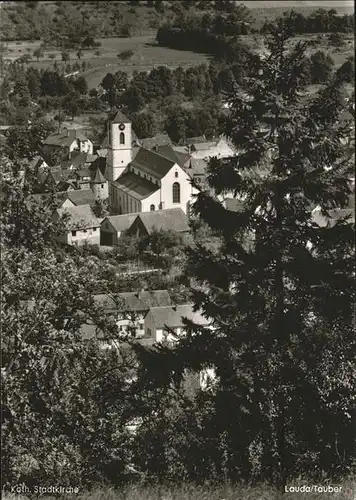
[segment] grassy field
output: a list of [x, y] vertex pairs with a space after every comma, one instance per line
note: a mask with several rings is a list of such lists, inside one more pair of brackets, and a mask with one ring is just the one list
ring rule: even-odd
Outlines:
[[[94, 56], [95, 50], [85, 50], [81, 60], [91, 64], [92, 68], [80, 74], [86, 77], [90, 89], [99, 85], [105, 75], [110, 72], [114, 73], [119, 70], [131, 73], [135, 70], [142, 71], [147, 71], [158, 65], [168, 65], [171, 69], [179, 66], [187, 67], [205, 62], [209, 63], [209, 56], [192, 52], [176, 50], [158, 46], [155, 41], [155, 32], [150, 35], [138, 36], [127, 38], [109, 38], [101, 39], [100, 56]], [[35, 49], [40, 46], [40, 41], [32, 42], [22, 41], [24, 42], [7, 42], [5, 49], [4, 58], [13, 60], [18, 58], [25, 54], [32, 54]], [[44, 57], [38, 61], [33, 58], [28, 64], [36, 68], [45, 68], [53, 66], [54, 61], [61, 62], [61, 51], [51, 50], [46, 50]], [[127, 50], [131, 50], [135, 53], [130, 60], [124, 62], [118, 59], [117, 54]], [[70, 63], [72, 64], [77, 61], [76, 52], [72, 51], [70, 54]], [[55, 54], [55, 60], [49, 57], [50, 54]]]
[[[104, 489], [86, 493], [80, 493], [77, 495], [57, 498], [61, 498], [81, 500], [283, 500], [324, 500], [327, 498], [331, 500], [355, 500], [356, 496], [356, 481], [349, 481], [340, 485], [342, 490], [337, 493], [305, 493], [289, 492], [282, 495], [274, 489], [268, 486], [250, 487], [246, 486], [234, 487], [230, 486], [214, 488], [212, 487], [200, 487], [188, 485], [173, 489], [171, 488], [154, 486], [145, 488], [138, 486], [129, 487], [122, 490]], [[25, 500], [25, 497], [6, 493], [2, 496], [4, 500]], [[51, 498], [43, 495], [43, 500]], [[295, 485], [300, 486], [305, 483], [301, 483]], [[327, 482], [325, 484], [317, 486], [327, 486]], [[314, 483], [308, 483], [310, 487]]]
[[[81, 73], [87, 80], [89, 89], [97, 87], [108, 72], [114, 73], [119, 70], [132, 74], [133, 70], [148, 71], [159, 65], [166, 65], [171, 68], [175, 68], [179, 66], [186, 67], [209, 62], [211, 56], [187, 51], [177, 50], [158, 46], [155, 41], [155, 32], [149, 35], [127, 38], [107, 38], [101, 39], [100, 56], [95, 56], [95, 50], [86, 50], [80, 60], [90, 64], [91, 68]], [[32, 58], [28, 64], [38, 69], [43, 68], [53, 67], [54, 61], [61, 63], [61, 51], [55, 50], [45, 50], [43, 58], [37, 61], [32, 55], [34, 50], [40, 46], [40, 41], [31, 42], [27, 41], [5, 42], [4, 53], [4, 58], [8, 60], [14, 60], [26, 54], [31, 54]], [[345, 46], [339, 50], [329, 46], [327, 36], [323, 37], [318, 47], [330, 53], [335, 62], [336, 66], [340, 66], [353, 53], [354, 45], [353, 34], [345, 35]], [[122, 61], [116, 56], [119, 52], [132, 50], [134, 54], [130, 60]], [[73, 65], [77, 60], [76, 51], [71, 51], [69, 64]], [[252, 36], [247, 36], [244, 41], [252, 47], [256, 44]], [[54, 59], [49, 58], [51, 54], [55, 55]], [[265, 9], [266, 12], [274, 9]]]

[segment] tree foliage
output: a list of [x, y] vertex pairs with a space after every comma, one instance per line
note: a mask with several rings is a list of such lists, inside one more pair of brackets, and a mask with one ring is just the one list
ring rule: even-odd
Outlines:
[[53, 201], [27, 203], [27, 189], [14, 174], [12, 179], [6, 182], [1, 210], [1, 268], [2, 280], [1, 297], [2, 351], [2, 479], [4, 489], [23, 482], [29, 488], [39, 484], [46, 486], [60, 483], [64, 486], [75, 485], [82, 487], [109, 481], [114, 484], [125, 479], [127, 466], [130, 462], [129, 448], [131, 436], [127, 426], [131, 419], [135, 396], [131, 392], [131, 382], [136, 363], [128, 347], [111, 351], [103, 350], [95, 333], [100, 331], [105, 341], [118, 340], [117, 326], [93, 300], [98, 272], [96, 260], [81, 257], [78, 253], [68, 253], [55, 244], [55, 235], [65, 227], [52, 222]]
[[[267, 480], [283, 488], [289, 478], [304, 475], [320, 478], [325, 470], [333, 477], [347, 473], [355, 463], [356, 451], [355, 416], [356, 345], [353, 332], [354, 312], [354, 231], [347, 219], [322, 227], [313, 222], [312, 209], [319, 206], [327, 218], [331, 210], [346, 207], [351, 192], [352, 154], [348, 146], [349, 126], [339, 117], [345, 110], [340, 77], [334, 74], [326, 86], [312, 99], [305, 101], [301, 96], [305, 87], [305, 45], [299, 42], [290, 50], [286, 50], [289, 28], [281, 21], [265, 44], [270, 52], [267, 57], [260, 57], [251, 68], [251, 76], [245, 78], [228, 96], [231, 112], [224, 131], [232, 140], [240, 153], [230, 160], [211, 160], [209, 182], [216, 195], [237, 197], [243, 202], [241, 212], [231, 212], [225, 209], [216, 198], [203, 191], [198, 196], [193, 210], [221, 239], [221, 250], [210, 250], [200, 243], [188, 251], [188, 273], [195, 280], [194, 301], [210, 322], [212, 329], [186, 322], [187, 332], [170, 348], [158, 347], [151, 361], [155, 367], [154, 383], [162, 386], [173, 380], [180, 381], [187, 370], [215, 369], [216, 385], [211, 387], [211, 414], [207, 447], [199, 453], [209, 461], [216, 450], [209, 447], [211, 436], [224, 441], [225, 472], [230, 479]], [[203, 463], [199, 470], [205, 475]]]

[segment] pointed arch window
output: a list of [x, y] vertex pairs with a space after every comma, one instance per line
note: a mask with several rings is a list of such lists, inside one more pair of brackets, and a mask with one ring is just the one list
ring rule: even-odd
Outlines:
[[120, 134], [120, 143], [121, 145], [125, 144], [125, 135], [122, 131]]
[[152, 204], [150, 207], [150, 211], [155, 211], [155, 205]]
[[173, 199], [173, 203], [180, 203], [180, 185], [178, 182], [174, 182], [176, 183], [173, 183], [172, 192]]

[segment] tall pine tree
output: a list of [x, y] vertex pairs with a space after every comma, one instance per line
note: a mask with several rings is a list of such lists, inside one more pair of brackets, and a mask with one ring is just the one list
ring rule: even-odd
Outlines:
[[[345, 111], [341, 79], [335, 74], [313, 99], [307, 93], [305, 44], [299, 42], [289, 49], [290, 34], [281, 21], [266, 42], [266, 55], [254, 58], [249, 73], [227, 98], [231, 106], [225, 132], [232, 140], [239, 152], [233, 159], [211, 160], [209, 182], [218, 197], [230, 195], [239, 199], [243, 208], [238, 212], [227, 211], [218, 200], [203, 191], [198, 195], [194, 208], [197, 215], [222, 237], [219, 252], [210, 250], [197, 242], [195, 248], [189, 250], [189, 271], [197, 284], [194, 290], [195, 305], [211, 320], [212, 329], [203, 328], [186, 321], [187, 333], [173, 348], [157, 347], [166, 368], [162, 373], [167, 377], [167, 364], [172, 375], [178, 378], [187, 369], [200, 370], [213, 366], [217, 379], [213, 392], [212, 431], [223, 435], [226, 448], [226, 467], [231, 479], [250, 478], [270, 480], [283, 490], [288, 480], [301, 474], [318, 477], [325, 471], [332, 477], [346, 473], [355, 462], [356, 452], [355, 398], [356, 388], [356, 345], [353, 327], [354, 281], [354, 231], [350, 221], [338, 216], [347, 205], [352, 188], [353, 159], [349, 144], [350, 124], [341, 119]], [[312, 211], [319, 208], [327, 224], [316, 224]]]

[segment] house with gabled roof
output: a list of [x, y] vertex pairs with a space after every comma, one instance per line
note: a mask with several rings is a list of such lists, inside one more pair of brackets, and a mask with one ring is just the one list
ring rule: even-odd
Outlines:
[[84, 205], [74, 206], [69, 206], [57, 209], [51, 218], [56, 221], [65, 216], [66, 220], [66, 230], [62, 235], [58, 237], [58, 240], [69, 245], [80, 246], [86, 244], [84, 243], [99, 245], [100, 243], [100, 221], [95, 215], [89, 204]]
[[231, 143], [223, 136], [222, 136], [217, 139], [209, 141], [201, 142], [190, 143], [186, 143], [182, 146], [175, 146], [173, 149], [178, 152], [189, 154], [192, 158], [197, 159], [208, 159], [212, 157], [223, 158], [233, 157], [236, 153], [235, 149]]
[[183, 212], [181, 208], [174, 208], [172, 209], [168, 209], [157, 211], [143, 212], [137, 215], [135, 219], [127, 231], [128, 234], [143, 237], [151, 234], [155, 231], [173, 231], [177, 233], [186, 233], [190, 231], [188, 216]]
[[117, 215], [105, 217], [101, 223], [100, 228], [100, 244], [106, 246], [110, 246], [117, 245], [118, 241], [122, 234], [128, 230], [131, 226], [137, 217], [138, 213], [131, 213], [129, 214]]
[[69, 158], [69, 155], [74, 151], [78, 151], [82, 153], [86, 153], [93, 154], [93, 144], [82, 131], [74, 129], [63, 129], [62, 131], [51, 134], [43, 141], [43, 154], [45, 155], [53, 152], [54, 151], [60, 151], [62, 155], [62, 158]]
[[66, 194], [65, 201], [69, 201], [71, 205], [67, 204], [62, 204], [61, 208], [65, 206], [77, 206], [88, 205], [93, 206], [95, 203], [95, 195], [91, 189], [77, 189], [79, 190], [70, 191]]
[[167, 146], [171, 146], [172, 142], [168, 134], [158, 134], [153, 137], [146, 138], [140, 139], [136, 139], [135, 144], [136, 145], [143, 147], [146, 149], [152, 149], [156, 147]]
[[124, 292], [113, 295], [107, 294], [102, 294], [94, 295], [94, 299], [95, 303], [103, 308], [105, 314], [114, 317], [117, 323], [120, 332], [125, 335], [129, 333], [131, 336], [139, 338], [143, 337], [145, 333], [144, 323], [144, 319], [151, 307], [164, 307], [171, 306], [172, 302], [168, 290], [142, 290], [135, 292]]
[[163, 341], [174, 342], [180, 335], [184, 333], [185, 329], [183, 318], [186, 318], [196, 324], [206, 327], [210, 327], [210, 323], [208, 319], [203, 316], [201, 312], [195, 311], [192, 304], [185, 304], [181, 305], [172, 305], [160, 307], [151, 307], [146, 315], [144, 319], [145, 337], [153, 339], [153, 341], [159, 343]]

